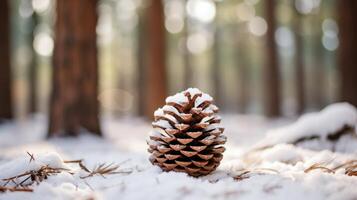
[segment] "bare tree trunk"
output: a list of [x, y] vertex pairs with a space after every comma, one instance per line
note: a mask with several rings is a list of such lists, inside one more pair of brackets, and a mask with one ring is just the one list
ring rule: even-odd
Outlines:
[[29, 85], [30, 89], [29, 106], [29, 113], [35, 113], [37, 110], [37, 105], [36, 107], [37, 101], [37, 72], [38, 62], [36, 53], [33, 47], [33, 43], [35, 36], [35, 30], [36, 26], [38, 23], [38, 17], [36, 13], [34, 11], [32, 18], [32, 23], [33, 23], [32, 27], [32, 31], [30, 41], [31, 48], [32, 50], [31, 61], [29, 67]]
[[357, 59], [356, 55], [357, 49], [357, 26], [356, 22], [357, 18], [357, 1], [351, 0], [345, 0], [343, 1], [338, 1], [338, 9], [339, 25], [340, 29], [339, 33], [340, 37], [339, 59], [338, 63], [341, 71], [341, 97], [343, 101], [347, 101], [357, 107], [357, 88], [356, 90], [357, 82]]
[[296, 10], [296, 15], [293, 26], [294, 26], [295, 36], [296, 51], [295, 56], [295, 79], [296, 95], [297, 109], [296, 107], [297, 114], [301, 114], [304, 112], [305, 108], [305, 100], [304, 79], [305, 81], [304, 74], [304, 66], [303, 47], [304, 49], [302, 33], [303, 32], [302, 21], [302, 16]]
[[248, 58], [249, 51], [249, 47], [247, 44], [246, 40], [244, 38], [248, 35], [244, 35], [245, 33], [239, 28], [241, 27], [235, 27], [234, 30], [234, 34], [236, 39], [235, 42], [235, 52], [236, 50], [235, 57], [235, 62], [237, 67], [238, 89], [238, 112], [242, 113], [246, 113], [249, 102], [249, 82], [250, 78]]
[[137, 71], [138, 75], [137, 80], [137, 91], [138, 91], [137, 95], [138, 101], [137, 99], [138, 107], [138, 111], [137, 111], [139, 116], [144, 116], [145, 114], [145, 85], [145, 72], [146, 74], [145, 67], [145, 34], [146, 32], [145, 21], [143, 13], [140, 13], [138, 26], [137, 37]]
[[321, 28], [321, 21], [320, 17], [317, 12], [316, 14], [312, 16], [313, 18], [313, 26], [316, 27], [316, 31], [313, 36], [313, 40], [312, 41], [314, 54], [312, 62], [313, 63], [312, 70], [313, 77], [313, 81], [319, 84], [313, 84], [311, 85], [312, 89], [312, 96], [313, 104], [317, 109], [321, 109], [324, 105], [325, 94], [326, 88], [326, 83], [325, 79], [326, 75], [326, 71], [324, 69], [324, 50], [321, 41], [322, 32], [320, 26]]
[[321, 109], [324, 105], [325, 94], [326, 88], [326, 83], [325, 79], [326, 75], [326, 71], [324, 69], [324, 51], [323, 47], [321, 43], [321, 31], [314, 36], [313, 43], [314, 58], [313, 59], [313, 78], [314, 83], [319, 83], [317, 84], [312, 84], [312, 97], [313, 103], [317, 109]]
[[[184, 88], [194, 87], [193, 86], [193, 78], [194, 78], [193, 74], [194, 74], [191, 61], [192, 59], [190, 51], [188, 50], [187, 43], [189, 36], [190, 25], [190, 21], [187, 13], [185, 13], [185, 18], [184, 16], [185, 21], [183, 31], [184, 45], [183, 49], [184, 51]], [[187, 4], [187, 1], [186, 2]]]
[[149, 3], [147, 13], [147, 38], [146, 59], [147, 63], [146, 84], [146, 107], [145, 112], [147, 117], [151, 119], [153, 118], [153, 113], [156, 109], [164, 104], [167, 89], [166, 82], [165, 51], [165, 35], [164, 20], [163, 5], [161, 0], [152, 0]]
[[54, 69], [53, 70], [53, 88], [50, 105], [50, 115], [48, 136], [63, 135], [77, 135], [83, 128], [92, 133], [97, 135], [101, 135], [100, 125], [98, 117], [99, 113], [99, 104], [97, 99], [98, 93], [98, 62], [97, 57], [96, 34], [97, 15], [96, 8], [96, 0], [62, 0], [57, 2], [57, 13], [55, 47], [53, 58]]
[[217, 105], [223, 109], [222, 97], [223, 97], [222, 89], [221, 70], [221, 62], [220, 58], [221, 46], [220, 47], [221, 39], [221, 33], [222, 35], [220, 28], [217, 26], [214, 33], [213, 52], [212, 59], [213, 57], [212, 66], [212, 79], [213, 85], [214, 97], [216, 104]]
[[10, 8], [7, 0], [2, 0], [0, 3], [0, 119], [11, 119], [13, 116], [12, 109], [11, 74], [10, 51], [10, 18], [9, 14]]
[[267, 54], [266, 60], [267, 64], [264, 71], [264, 83], [263, 81], [264, 89], [264, 98], [265, 98], [264, 102], [265, 112], [266, 116], [271, 117], [276, 117], [281, 114], [280, 107], [281, 103], [280, 92], [280, 75], [278, 63], [277, 48], [274, 37], [275, 29], [276, 25], [275, 24], [275, 0], [268, 0], [265, 2], [266, 4], [267, 23], [268, 27], [267, 34], [266, 56]]

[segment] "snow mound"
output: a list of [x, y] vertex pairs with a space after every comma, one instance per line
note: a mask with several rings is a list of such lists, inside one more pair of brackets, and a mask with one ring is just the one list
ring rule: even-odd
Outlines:
[[[268, 131], [265, 138], [258, 144], [258, 148], [259, 147], [269, 146], [282, 143], [293, 143], [297, 141], [302, 138], [310, 138], [312, 139], [317, 138], [326, 141], [330, 135], [340, 131], [347, 127], [351, 129], [355, 132], [355, 128], [357, 123], [357, 111], [355, 107], [350, 104], [346, 103], [335, 103], [325, 108], [319, 112], [306, 114], [301, 117], [294, 123], [290, 125], [280, 128]], [[320, 144], [312, 145], [313, 146], [321, 146]], [[307, 141], [313, 143], [317, 141]]]
[[212, 101], [213, 99], [211, 96], [203, 92], [196, 88], [189, 88], [182, 92], [180, 92], [172, 96], [167, 97], [166, 99], [166, 103], [177, 103], [181, 104], [188, 103], [188, 99], [186, 95], [184, 94], [188, 92], [192, 97], [197, 94], [202, 94], [201, 96], [197, 98], [195, 102], [195, 106], [197, 106], [201, 104], [202, 102], [207, 101]]
[[[71, 199], [94, 199], [97, 195], [86, 185], [80, 182], [80, 177], [72, 175], [67, 170], [74, 172], [79, 170], [77, 170], [64, 163], [60, 155], [56, 152], [47, 152], [49, 153], [35, 154], [28, 153], [20, 156], [0, 165], [0, 186], [16, 187], [19, 185], [28, 186], [34, 190], [30, 193], [16, 192], [12, 192], [0, 193], [1, 199]], [[50, 176], [46, 176], [46, 178], [40, 181], [34, 181], [30, 179], [30, 175], [24, 175], [25, 173], [32, 172], [37, 173], [37, 171], [44, 167], [49, 167], [55, 169], [67, 169], [62, 172], [57, 173]], [[12, 178], [15, 177], [12, 182], [5, 179]], [[29, 198], [28, 194], [32, 195]]]
[[25, 155], [21, 156], [2, 165], [0, 165], [0, 184], [4, 183], [1, 179], [12, 177], [29, 171], [39, 170], [42, 166], [48, 166], [54, 168], [64, 168], [63, 161], [61, 157], [57, 153], [53, 152], [49, 153], [47, 153], [38, 155], [34, 155], [34, 159], [32, 159], [29, 155]]

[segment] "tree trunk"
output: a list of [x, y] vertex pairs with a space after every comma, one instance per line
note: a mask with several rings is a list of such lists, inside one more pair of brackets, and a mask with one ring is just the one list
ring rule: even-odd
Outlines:
[[238, 112], [241, 113], [245, 113], [249, 110], [247, 109], [249, 102], [249, 84], [250, 76], [248, 58], [249, 51], [249, 47], [246, 40], [243, 38], [247, 37], [246, 33], [242, 30], [241, 31], [241, 27], [236, 27], [234, 28], [235, 42], [235, 52], [236, 50], [235, 57], [235, 63], [237, 67], [237, 71], [238, 85], [237, 87], [238, 91]]
[[298, 12], [299, 11], [295, 11], [296, 13], [296, 17], [295, 17], [293, 26], [294, 26], [296, 50], [295, 57], [295, 76], [296, 98], [296, 106], [297, 104], [296, 110], [297, 114], [301, 114], [304, 112], [305, 108], [305, 100], [304, 79], [305, 81], [304, 74], [304, 64], [303, 49], [304, 47], [302, 34], [303, 30], [302, 17]]
[[325, 101], [326, 82], [325, 80], [326, 76], [326, 71], [324, 68], [324, 47], [322, 46], [321, 39], [322, 34], [321, 27], [321, 23], [322, 21], [319, 15], [316, 12], [316, 14], [311, 17], [313, 17], [312, 22], [313, 26], [316, 27], [312, 40], [313, 48], [312, 68], [313, 82], [319, 84], [313, 84], [311, 85], [312, 97], [312, 102], [315, 108], [320, 109], [324, 107]]
[[338, 8], [339, 35], [340, 42], [339, 53], [339, 58], [338, 63], [340, 68], [341, 80], [341, 99], [350, 103], [357, 107], [357, 88], [356, 90], [357, 82], [357, 59], [356, 55], [357, 49], [357, 26], [356, 22], [357, 18], [357, 1], [351, 0], [346, 0], [342, 1], [338, 1]]
[[266, 116], [271, 117], [276, 117], [281, 114], [280, 107], [281, 103], [280, 94], [280, 79], [278, 61], [277, 52], [277, 48], [274, 37], [275, 31], [275, 0], [268, 0], [265, 5], [266, 9], [267, 21], [268, 28], [267, 33], [266, 58], [266, 66], [264, 69], [264, 80], [263, 84], [264, 92], [264, 98], [265, 98], [264, 102], [265, 112]]
[[[313, 72], [312, 70], [313, 77], [312, 92], [312, 98], [313, 104], [315, 108], [320, 109], [324, 107], [325, 101], [326, 81], [325, 82], [326, 75], [326, 71], [324, 68], [324, 50], [321, 41], [321, 36], [322, 36], [321, 32], [318, 32], [313, 38], [313, 45], [314, 57], [312, 61], [313, 65]], [[314, 83], [318, 83], [319, 84], [314, 84]]]
[[212, 60], [213, 58], [212, 65], [212, 80], [213, 84], [214, 98], [217, 106], [218, 106], [222, 109], [223, 109], [222, 98], [223, 97], [222, 90], [221, 69], [221, 62], [220, 58], [221, 46], [220, 47], [221, 39], [221, 34], [220, 26], [219, 28], [216, 22], [217, 26], [214, 33], [214, 38], [212, 52], [213, 50]]
[[[188, 49], [187, 44], [189, 36], [190, 28], [190, 21], [187, 13], [185, 13], [185, 18], [184, 16], [185, 21], [183, 31], [183, 36], [184, 42], [183, 47], [184, 55], [184, 87], [185, 89], [191, 87], [193, 87], [193, 82], [194, 74], [191, 61], [192, 61], [192, 59], [190, 51]], [[186, 2], [185, 6], [187, 4], [187, 0]]]
[[96, 135], [101, 135], [100, 125], [98, 117], [99, 113], [99, 104], [97, 99], [98, 93], [98, 62], [97, 57], [96, 34], [97, 15], [96, 8], [96, 0], [62, 0], [57, 2], [57, 19], [55, 29], [56, 33], [54, 54], [53, 57], [53, 88], [50, 105], [49, 136], [60, 135], [69, 135], [71, 136], [79, 134], [82, 128]]
[[11, 119], [13, 116], [12, 110], [11, 75], [10, 51], [10, 18], [9, 13], [10, 8], [7, 0], [2, 0], [0, 3], [0, 120], [5, 119]]
[[163, 5], [161, 0], [150, 0], [147, 10], [147, 36], [146, 59], [147, 63], [146, 84], [146, 107], [145, 112], [147, 117], [151, 119], [153, 118], [153, 113], [157, 108], [163, 106], [166, 95], [167, 88], [166, 83], [165, 50], [165, 35], [164, 20]]
[[145, 20], [143, 13], [140, 13], [139, 16], [138, 28], [137, 35], [137, 71], [138, 75], [137, 80], [137, 92], [138, 90], [137, 96], [137, 100], [138, 108], [137, 112], [139, 116], [144, 116], [145, 114], [145, 62], [145, 37], [146, 33]]
[[37, 75], [37, 71], [38, 64], [37, 55], [34, 48], [33, 47], [33, 43], [35, 36], [35, 30], [38, 23], [38, 17], [36, 13], [34, 11], [32, 18], [32, 32], [30, 38], [30, 43], [32, 51], [31, 60], [29, 67], [29, 87], [30, 91], [29, 95], [29, 113], [35, 113], [37, 110], [37, 105], [36, 107], [37, 101]]

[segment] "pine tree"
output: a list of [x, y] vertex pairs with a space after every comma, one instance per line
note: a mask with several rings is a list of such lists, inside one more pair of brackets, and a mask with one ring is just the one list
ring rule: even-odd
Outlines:
[[99, 113], [99, 104], [97, 99], [98, 93], [98, 62], [97, 57], [96, 34], [97, 15], [96, 10], [97, 0], [62, 0], [57, 2], [57, 6], [56, 10], [57, 18], [55, 29], [55, 46], [53, 58], [53, 88], [50, 105], [49, 136], [60, 135], [77, 135], [83, 128], [92, 133], [97, 135], [101, 135], [100, 125], [98, 117]]
[[341, 81], [341, 97], [343, 101], [347, 101], [355, 106], [357, 106], [357, 68], [357, 59], [356, 55], [357, 39], [357, 26], [356, 22], [357, 18], [357, 1], [351, 0], [344, 0], [342, 1], [338, 1], [338, 9], [339, 35], [340, 42], [338, 66], [340, 67]]
[[9, 9], [10, 11], [9, 1], [5, 0], [1, 0], [0, 3], [0, 119], [10, 119], [13, 117], [12, 108], [11, 82], [11, 73], [10, 52], [10, 19], [10, 15]]
[[293, 26], [295, 34], [296, 53], [295, 54], [295, 82], [296, 94], [297, 110], [297, 114], [302, 114], [305, 108], [305, 100], [304, 79], [304, 58], [303, 54], [304, 42], [302, 35], [303, 29], [303, 17], [296, 9], [295, 11], [295, 18], [293, 24]]
[[31, 60], [29, 66], [29, 86], [30, 90], [29, 105], [29, 113], [35, 113], [37, 110], [37, 96], [38, 94], [37, 85], [38, 75], [37, 77], [38, 67], [38, 62], [37, 55], [34, 48], [33, 47], [33, 43], [35, 36], [35, 30], [38, 23], [39, 17], [35, 12], [34, 12], [31, 19], [32, 26], [32, 30], [29, 42], [32, 50]]
[[281, 103], [280, 94], [280, 80], [278, 60], [277, 49], [274, 36], [276, 27], [275, 18], [275, 0], [269, 0], [265, 2], [267, 21], [268, 28], [266, 37], [267, 41], [266, 50], [266, 65], [264, 69], [264, 77], [263, 81], [264, 89], [264, 102], [265, 114], [269, 117], [276, 117], [281, 114], [280, 107]]
[[165, 46], [165, 38], [164, 17], [163, 4], [161, 0], [152, 0], [148, 3], [147, 14], [147, 26], [146, 61], [147, 67], [145, 80], [146, 88], [146, 99], [145, 114], [148, 118], [152, 118], [152, 114], [156, 109], [159, 105], [163, 104], [166, 94], [167, 90], [166, 81]]

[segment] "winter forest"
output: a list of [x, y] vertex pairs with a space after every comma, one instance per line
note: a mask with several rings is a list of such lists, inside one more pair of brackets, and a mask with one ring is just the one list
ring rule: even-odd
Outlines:
[[335, 200], [340, 199], [357, 200], [357, 68], [357, 1], [350, 0], [73, 0], [0, 0], [0, 199], [110, 199], [250, 199]]

